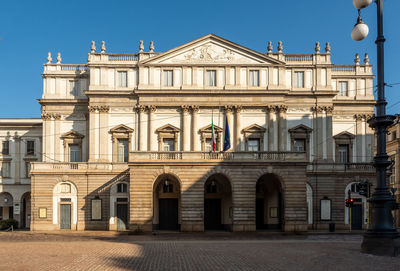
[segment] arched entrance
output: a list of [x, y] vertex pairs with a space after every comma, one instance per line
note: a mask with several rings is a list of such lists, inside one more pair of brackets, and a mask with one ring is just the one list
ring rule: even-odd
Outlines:
[[204, 192], [204, 230], [232, 230], [232, 217], [233, 213], [232, 204], [232, 191], [230, 183], [228, 179], [224, 175], [220, 174], [215, 174], [210, 176], [205, 183]]
[[125, 181], [121, 181], [111, 186], [110, 193], [110, 226], [109, 224], [110, 230], [124, 230], [128, 229], [129, 215], [129, 185], [128, 180]]
[[30, 192], [26, 192], [21, 198], [22, 207], [21, 220], [21, 227], [24, 228], [30, 228], [31, 214], [31, 196]]
[[53, 192], [53, 224], [58, 225], [58, 229], [71, 229], [76, 230], [77, 226], [77, 190], [74, 184], [70, 182], [64, 181], [59, 183], [54, 187]]
[[178, 180], [173, 176], [169, 174], [166, 174], [159, 177], [155, 183], [154, 187], [153, 200], [153, 228], [160, 230], [180, 230], [180, 184]]
[[278, 230], [282, 229], [283, 213], [283, 207], [282, 188], [279, 180], [276, 175], [270, 174], [265, 174], [257, 180], [256, 189], [256, 230], [271, 229]]
[[367, 223], [367, 210], [366, 206], [367, 200], [365, 196], [359, 195], [359, 190], [357, 181], [347, 185], [345, 191], [345, 196], [344, 203], [349, 196], [355, 200], [351, 208], [345, 207], [345, 224], [349, 225], [354, 230], [361, 230]]
[[1, 194], [0, 192], [0, 220], [12, 219], [13, 217], [13, 199], [12, 195], [6, 192], [2, 192]]

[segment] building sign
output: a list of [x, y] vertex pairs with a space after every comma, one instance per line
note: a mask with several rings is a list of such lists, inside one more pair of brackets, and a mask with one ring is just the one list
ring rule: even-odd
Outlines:
[[101, 212], [102, 214], [101, 205], [101, 199], [92, 199], [91, 204], [92, 202], [92, 220], [101, 220], [102, 218]]
[[19, 215], [20, 213], [20, 204], [19, 203], [15, 203], [14, 206], [14, 213], [15, 215]]
[[321, 220], [331, 220], [331, 200], [329, 199], [324, 199], [326, 198], [322, 199], [321, 200]]
[[42, 207], [40, 208], [39, 209], [39, 218], [47, 218], [47, 209]]

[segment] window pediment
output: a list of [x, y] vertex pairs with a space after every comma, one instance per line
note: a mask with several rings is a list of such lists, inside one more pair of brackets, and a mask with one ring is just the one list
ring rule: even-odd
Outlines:
[[111, 129], [110, 130], [111, 133], [131, 133], [135, 130], [123, 124], [119, 124], [121, 125], [118, 125]]
[[295, 134], [308, 134], [312, 132], [312, 128], [309, 128], [308, 126], [301, 124], [299, 125], [298, 125], [288, 130], [290, 132], [288, 133]]
[[267, 129], [257, 124], [253, 124], [247, 127], [242, 130], [242, 133], [247, 134], [261, 133], [265, 133], [266, 130]]
[[70, 131], [61, 135], [61, 138], [64, 139], [80, 139], [84, 138], [84, 135], [81, 134], [73, 130]]
[[161, 127], [156, 130], [157, 133], [176, 133], [180, 132], [180, 129], [170, 124], [167, 124]]
[[[212, 124], [210, 124], [200, 129], [199, 130], [200, 133], [210, 133], [211, 135], [212, 131]], [[223, 132], [223, 129], [215, 125], [214, 126], [214, 132], [216, 133]]]
[[342, 132], [332, 137], [336, 140], [351, 140], [355, 138], [354, 134], [350, 133], [346, 131]]

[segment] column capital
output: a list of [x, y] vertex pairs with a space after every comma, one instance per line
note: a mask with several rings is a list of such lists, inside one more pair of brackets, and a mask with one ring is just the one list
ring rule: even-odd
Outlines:
[[156, 110], [157, 109], [155, 105], [149, 105], [147, 106], [146, 106], [149, 113], [154, 113]]
[[90, 112], [94, 112], [98, 111], [99, 107], [97, 106], [88, 106], [88, 111]]
[[314, 113], [323, 113], [324, 109], [325, 109], [324, 106], [314, 106], [311, 108]]
[[105, 113], [109, 112], [110, 108], [109, 106], [98, 106], [98, 109], [97, 110], [101, 113]]
[[47, 111], [43, 111], [41, 115], [41, 117], [43, 120], [47, 120], [51, 119], [51, 114], [46, 112]]
[[190, 108], [190, 106], [188, 105], [181, 105], [181, 111], [184, 113], [188, 113]]
[[270, 113], [279, 112], [279, 110], [278, 106], [274, 105], [267, 105], [266, 107], [266, 111]]
[[277, 111], [281, 113], [286, 113], [288, 109], [288, 106], [284, 105], [278, 105], [276, 108]]
[[325, 110], [327, 114], [332, 114], [334, 109], [334, 106], [327, 106], [326, 105]]
[[135, 108], [138, 113], [142, 113], [145, 112], [146, 108], [146, 106], [142, 105], [137, 105], [136, 108]]
[[197, 113], [199, 110], [199, 106], [197, 105], [192, 105], [190, 106], [191, 108], [193, 113]]
[[242, 105], [234, 105], [234, 107], [236, 111], [236, 113], [240, 113], [241, 112], [243, 108]]
[[232, 113], [233, 107], [233, 105], [225, 105], [224, 108], [226, 113]]
[[59, 113], [53, 113], [52, 116], [54, 120], [60, 120], [61, 118], [61, 114]]

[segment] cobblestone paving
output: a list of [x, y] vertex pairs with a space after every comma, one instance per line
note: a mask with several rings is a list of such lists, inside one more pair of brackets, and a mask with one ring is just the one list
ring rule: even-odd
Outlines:
[[359, 235], [342, 235], [338, 234], [322, 235], [243, 234], [223, 233], [181, 234], [137, 235], [120, 235], [108, 232], [58, 233], [41, 233], [15, 232], [13, 233], [0, 233], [0, 270], [352, 270], [400, 270], [400, 257], [395, 258], [366, 255], [359, 252], [360, 244], [363, 238]]

